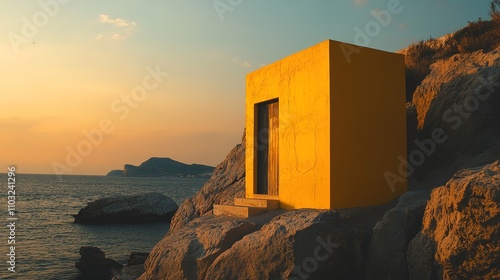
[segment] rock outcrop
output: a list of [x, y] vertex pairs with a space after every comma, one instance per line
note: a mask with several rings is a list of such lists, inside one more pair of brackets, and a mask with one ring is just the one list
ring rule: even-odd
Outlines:
[[266, 279], [359, 279], [362, 260], [361, 246], [362, 242], [361, 232], [354, 227], [343, 222], [338, 213], [334, 211], [325, 211], [306, 209], [291, 211], [276, 217], [257, 231], [247, 235], [218, 257], [208, 269], [205, 279], [250, 279], [255, 280]]
[[219, 167], [213, 178], [192, 198], [185, 202], [176, 215], [177, 220], [175, 229], [170, 231], [154, 248], [145, 264], [146, 271], [139, 280], [164, 279], [425, 279], [477, 279], [495, 279], [490, 276], [498, 273], [499, 251], [499, 193], [500, 168], [499, 163], [479, 169], [465, 170], [459, 173], [444, 187], [437, 189], [430, 195], [430, 189], [408, 192], [401, 197], [395, 207], [389, 210], [377, 224], [368, 228], [358, 225], [366, 217], [371, 216], [373, 208], [355, 210], [357, 217], [349, 217], [349, 211], [324, 211], [308, 209], [289, 211], [279, 210], [246, 220], [211, 215], [211, 204], [218, 200], [230, 204], [234, 197], [244, 193], [244, 154], [242, 146], [237, 146]]
[[[434, 122], [443, 123], [443, 113], [448, 109], [453, 109], [453, 106], [456, 101], [465, 101], [468, 96], [475, 95], [478, 97], [492, 95], [496, 90], [491, 88], [499, 87], [498, 80], [499, 75], [498, 68], [500, 65], [500, 47], [488, 53], [484, 53], [481, 51], [465, 54], [457, 54], [448, 59], [435, 61], [431, 66], [431, 72], [425, 78], [414, 93], [412, 102], [415, 106], [417, 112], [418, 124], [418, 128], [422, 129], [425, 125], [429, 126]], [[466, 105], [464, 102], [458, 105]]]
[[199, 191], [192, 197], [188, 199], [180, 206], [179, 210], [172, 219], [171, 224], [170, 231], [175, 231], [179, 228], [185, 225], [190, 221], [195, 218], [211, 212], [213, 208], [213, 204], [233, 204], [234, 197], [244, 197], [245, 193], [245, 136], [243, 136], [242, 143], [238, 145], [229, 153], [224, 161], [216, 167], [212, 176]]
[[150, 253], [142, 252], [132, 252], [130, 255], [126, 265], [120, 271], [114, 275], [113, 280], [135, 280], [145, 272], [144, 264], [146, 260]]
[[388, 280], [393, 279], [404, 280], [408, 279], [408, 273], [407, 252], [409, 243], [421, 229], [423, 215], [425, 207], [430, 196], [430, 190], [423, 190], [419, 191], [411, 191], [404, 194], [399, 198], [399, 202], [394, 208], [386, 212], [385, 216], [375, 226], [372, 230], [373, 234], [371, 238], [368, 250], [366, 271], [365, 275], [367, 280]]
[[105, 258], [105, 253], [96, 247], [86, 246], [80, 247], [80, 252], [81, 258], [75, 263], [75, 267], [81, 271], [83, 275], [89, 279], [104, 280], [108, 280], [112, 278], [115, 273], [116, 275], [123, 266], [114, 260], [109, 258]]
[[259, 224], [250, 220], [241, 220], [234, 218], [209, 215], [195, 219], [175, 232], [169, 234], [156, 245], [146, 263], [146, 272], [138, 279], [142, 280], [165, 279], [307, 279], [331, 279], [336, 276], [340, 279], [359, 279], [362, 260], [361, 246], [362, 242], [361, 232], [343, 221], [337, 212], [306, 209], [282, 213], [267, 222], [259, 229]]
[[423, 222], [423, 228], [411, 242], [408, 251], [408, 258], [410, 279], [420, 280], [441, 279], [499, 279], [500, 271], [500, 163], [498, 162], [478, 168], [459, 171], [445, 186], [437, 188], [432, 191], [431, 198], [426, 207]]
[[169, 233], [154, 247], [146, 263], [146, 272], [142, 275], [140, 279], [205, 279], [205, 275], [208, 268], [217, 257], [244, 236], [256, 230], [255, 223], [248, 222], [239, 220], [235, 218], [230, 218], [215, 216], [199, 217], [183, 227], [173, 234]]
[[150, 253], [144, 252], [132, 252], [129, 256], [127, 263], [128, 266], [132, 266], [137, 265], [144, 264], [146, 260]]
[[485, 164], [493, 161], [500, 156], [500, 131], [499, 127], [500, 119], [500, 87], [500, 47], [490, 52], [486, 53], [479, 51], [472, 53], [455, 55], [448, 59], [438, 61], [431, 65], [431, 71], [417, 88], [413, 96], [413, 104], [417, 113], [420, 145], [408, 143], [412, 150], [409, 154], [410, 164], [414, 167], [425, 166], [421, 173], [428, 175], [433, 171], [441, 173], [447, 168], [449, 176], [461, 168]]
[[129, 223], [142, 222], [165, 221], [170, 221], [170, 220], [178, 208], [177, 204], [169, 197], [159, 193], [150, 193], [146, 194], [129, 196], [118, 196], [100, 199], [90, 203], [79, 211], [78, 214], [74, 215], [75, 223], [89, 224], [96, 223]]
[[135, 280], [142, 275], [145, 271], [144, 264], [140, 264], [142, 265], [127, 266], [129, 265], [123, 267], [120, 271], [116, 273], [112, 279], [113, 280]]

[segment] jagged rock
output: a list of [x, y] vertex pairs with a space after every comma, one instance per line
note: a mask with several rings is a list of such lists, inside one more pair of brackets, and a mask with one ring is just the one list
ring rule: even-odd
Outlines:
[[[209, 215], [197, 218], [173, 233], [169, 233], [162, 241], [156, 245], [146, 263], [146, 271], [139, 280], [168, 279], [303, 279], [305, 275], [313, 279], [331, 279], [335, 277], [342, 279], [361, 279], [360, 271], [362, 260], [361, 251], [362, 235], [358, 229], [345, 223], [336, 211], [304, 209], [286, 212], [278, 212], [278, 216], [265, 221], [261, 229], [258, 229], [259, 225], [249, 220], [240, 220], [236, 218]], [[266, 219], [265, 215], [257, 219]]]
[[180, 206], [179, 210], [172, 219], [170, 230], [172, 232], [182, 227], [195, 218], [211, 212], [213, 208], [213, 204], [233, 204], [235, 197], [245, 197], [245, 136], [243, 136], [242, 143], [238, 145], [229, 153], [224, 161], [217, 166], [212, 176], [199, 191], [195, 195], [188, 199]]
[[439, 279], [497, 279], [500, 274], [500, 164], [498, 161], [492, 164], [477, 168], [461, 170], [444, 186], [434, 189], [425, 210], [422, 229], [409, 245], [408, 256], [410, 279], [420, 280]]
[[[416, 149], [422, 151], [425, 156], [424, 168], [420, 173], [428, 175], [433, 171], [437, 173], [443, 173], [447, 169], [448, 178], [461, 168], [485, 164], [493, 161], [500, 156], [500, 132], [499, 128], [500, 118], [500, 67], [500, 47], [490, 52], [484, 53], [480, 51], [472, 53], [455, 55], [448, 59], [440, 60], [431, 65], [431, 72], [416, 89], [412, 102], [416, 109], [419, 129], [421, 130], [417, 138], [422, 142], [427, 142]], [[413, 167], [418, 167], [422, 164], [419, 157], [410, 153], [410, 162]], [[413, 142], [408, 145], [415, 147]], [[434, 143], [429, 143], [432, 138]], [[436, 137], [432, 135], [441, 135]]]
[[206, 271], [211, 264], [219, 255], [230, 247], [238, 240], [247, 234], [257, 229], [256, 224], [234, 218], [215, 216], [211, 215], [209, 216], [197, 218], [174, 233], [168, 233], [153, 249], [148, 259], [145, 264], [146, 271], [139, 279], [143, 280], [170, 279], [204, 279]]
[[132, 252], [129, 257], [128, 262], [127, 260], [127, 265], [122, 268], [119, 273], [115, 274], [112, 280], [135, 280], [145, 272], [144, 264], [146, 260], [150, 253], [142, 252]]
[[400, 197], [397, 205], [386, 213], [380, 222], [378, 222], [372, 230], [373, 234], [371, 238], [368, 250], [366, 271], [365, 276], [367, 280], [397, 280], [403, 280], [408, 279], [408, 266], [406, 256], [409, 243], [421, 229], [422, 220], [425, 207], [430, 196], [430, 191], [427, 190], [407, 192]]
[[127, 265], [122, 268], [119, 272], [115, 274], [112, 280], [135, 280], [143, 274], [145, 270], [143, 265], [139, 265], [129, 266]]
[[342, 279], [358, 279], [362, 260], [361, 251], [362, 240], [360, 231], [342, 221], [338, 213], [330, 210], [326, 211], [306, 209], [291, 211], [277, 217], [263, 226], [260, 230], [247, 235], [218, 257], [209, 268], [205, 279]]
[[122, 268], [112, 279], [113, 280], [135, 280], [139, 278], [144, 272], [145, 271], [144, 264], [140, 264], [142, 265], [137, 265], [129, 266], [127, 265]]
[[146, 260], [150, 253], [144, 252], [132, 252], [130, 255], [128, 260], [127, 263], [128, 266], [132, 266], [142, 264], [144, 264]]
[[[479, 93], [484, 93], [489, 90], [488, 85], [478, 77], [488, 80], [491, 76], [493, 82], [497, 82], [498, 72], [497, 67], [500, 66], [500, 47], [490, 52], [486, 53], [479, 51], [471, 53], [461, 54], [457, 54], [448, 59], [439, 60], [431, 65], [431, 72], [425, 78], [415, 91], [412, 102], [415, 106], [417, 111], [418, 127], [421, 128], [433, 121], [442, 122], [442, 114], [445, 110], [435, 110], [439, 107], [443, 106], [449, 99], [453, 98], [452, 104], [457, 101], [461, 101], [470, 94], [476, 94], [475, 90], [480, 86]], [[446, 97], [444, 96], [451, 93], [451, 96]], [[436, 100], [438, 97], [444, 99]], [[451, 106], [446, 106], [446, 110]], [[458, 97], [462, 98], [455, 100]], [[496, 86], [494, 84], [489, 86]]]
[[90, 203], [79, 211], [77, 215], [73, 215], [75, 219], [75, 223], [81, 223], [85, 224], [94, 223], [115, 223], [163, 221], [169, 221], [178, 208], [177, 204], [169, 197], [159, 193], [150, 193], [146, 194], [129, 196], [118, 196], [100, 199]]
[[105, 253], [96, 247], [86, 246], [82, 246], [80, 249], [81, 258], [75, 263], [75, 267], [81, 271], [83, 275], [92, 279], [111, 279], [123, 266], [114, 260], [109, 258], [105, 258]]

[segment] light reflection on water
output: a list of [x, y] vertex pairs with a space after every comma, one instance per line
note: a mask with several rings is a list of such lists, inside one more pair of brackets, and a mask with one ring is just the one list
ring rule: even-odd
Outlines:
[[[31, 175], [17, 174], [16, 190], [17, 200], [16, 207], [18, 220], [16, 224], [16, 274], [8, 272], [7, 256], [8, 250], [7, 238], [8, 230], [5, 226], [0, 227], [0, 279], [81, 279], [74, 265], [79, 256], [79, 247], [84, 246], [97, 246], [105, 252], [106, 256], [114, 259], [121, 263], [125, 263], [130, 251], [149, 251], [168, 232], [168, 223], [159, 223], [122, 225], [82, 225], [74, 224], [72, 215], [89, 202], [103, 197], [115, 195], [131, 195], [150, 192], [159, 192], [169, 196], [180, 205], [184, 200], [198, 191], [207, 179], [179, 178], [127, 178], [96, 176], [63, 176], [62, 182], [52, 175]], [[6, 209], [7, 199], [5, 194], [0, 200], [0, 225], [6, 222], [7, 213]], [[1, 185], [6, 186], [7, 178], [6, 174], [0, 174]]]

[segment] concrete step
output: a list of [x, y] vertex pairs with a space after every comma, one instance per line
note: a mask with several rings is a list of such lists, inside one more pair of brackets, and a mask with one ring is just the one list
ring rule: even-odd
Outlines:
[[259, 207], [264, 208], [267, 210], [271, 210], [278, 209], [279, 207], [279, 200], [262, 199], [250, 198], [235, 198], [234, 203], [237, 206], [242, 206]]
[[275, 200], [279, 200], [279, 196], [277, 195], [261, 194], [252, 194], [252, 198], [257, 199], [262, 199]]
[[213, 211], [214, 215], [221, 215], [232, 216], [242, 218], [246, 218], [260, 214], [267, 211], [267, 209], [263, 207], [238, 206], [234, 205], [214, 205], [213, 207]]

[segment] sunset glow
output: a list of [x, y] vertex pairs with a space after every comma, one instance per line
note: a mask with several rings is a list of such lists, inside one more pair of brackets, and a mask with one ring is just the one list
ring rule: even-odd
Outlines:
[[[4, 37], [0, 44], [0, 128], [3, 133], [0, 143], [0, 167], [16, 165], [19, 173], [55, 173], [62, 168], [65, 174], [104, 174], [113, 169], [121, 169], [125, 163], [139, 164], [150, 157], [169, 157], [187, 163], [218, 164], [232, 147], [240, 142], [245, 124], [245, 79], [247, 74], [288, 55], [330, 38], [349, 43], [366, 42], [370, 48], [395, 51], [413, 42], [432, 37], [437, 38], [466, 25], [468, 20], [488, 17], [487, 5], [469, 1], [398, 1], [391, 16], [378, 24], [380, 30], [370, 29], [370, 22], [375, 22], [381, 10], [389, 10], [394, 1], [333, 1], [323, 0], [312, 3], [304, 1], [235, 1], [237, 5], [218, 6], [216, 1], [149, 1], [145, 2], [43, 0], [39, 1], [4, 1], [0, 10], [0, 33]], [[356, 30], [368, 33], [364, 39]], [[76, 151], [80, 159], [70, 155]]]

